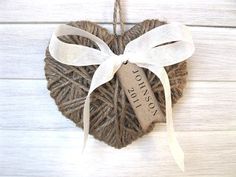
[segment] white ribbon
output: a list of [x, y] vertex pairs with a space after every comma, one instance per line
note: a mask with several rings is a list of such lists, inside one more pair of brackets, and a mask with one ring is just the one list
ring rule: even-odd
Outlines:
[[[140, 67], [148, 69], [154, 73], [160, 80], [164, 88], [166, 108], [166, 119], [169, 147], [176, 162], [184, 172], [184, 154], [175, 136], [172, 117], [172, 112], [171, 93], [169, 79], [164, 67], [178, 63], [187, 59], [194, 53], [194, 46], [190, 32], [186, 26], [178, 23], [170, 23], [155, 28], [149, 31], [132, 41], [131, 41], [126, 45], [124, 53], [121, 55], [115, 55], [107, 45], [106, 43], [94, 35], [81, 29], [67, 25], [60, 25], [53, 34], [49, 46], [49, 50], [52, 57], [58, 61], [64, 64], [78, 66], [99, 65], [93, 76], [88, 94], [85, 101], [83, 113], [84, 135], [84, 143], [83, 150], [85, 147], [89, 132], [90, 118], [90, 94], [98, 87], [112, 79], [124, 61], [128, 61], [134, 63]], [[57, 38], [64, 35], [78, 35], [89, 39], [96, 43], [100, 50], [80, 45], [65, 43]]]

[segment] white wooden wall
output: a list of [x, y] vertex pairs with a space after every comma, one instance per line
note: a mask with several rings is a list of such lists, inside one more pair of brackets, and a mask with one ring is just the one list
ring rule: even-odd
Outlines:
[[44, 75], [44, 52], [52, 32], [58, 24], [65, 23], [72, 20], [89, 20], [97, 22], [111, 30], [111, 25], [113, 6], [113, 0], [0, 0], [0, 177], [12, 176], [47, 177], [51, 176], [60, 177], [82, 176], [117, 177], [210, 177], [236, 177], [236, 171], [236, 38], [236, 0], [123, 0], [122, 2], [128, 29], [133, 24], [148, 18], [166, 19], [170, 21], [178, 21], [189, 25], [192, 31], [197, 51], [189, 62], [189, 80], [184, 96], [174, 108], [174, 120], [178, 138], [185, 152], [186, 160], [186, 172], [182, 173], [175, 164], [169, 151], [166, 137], [165, 124], [158, 124], [153, 132], [136, 141], [125, 149], [117, 150], [89, 137], [85, 158], [80, 157], [83, 133], [80, 129], [76, 128], [73, 123], [63, 117], [57, 109], [46, 88], [46, 83]]

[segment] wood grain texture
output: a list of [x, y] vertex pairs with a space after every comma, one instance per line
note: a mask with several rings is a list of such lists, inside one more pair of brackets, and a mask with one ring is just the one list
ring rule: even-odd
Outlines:
[[[176, 1], [168, 0], [150, 0], [146, 1], [140, 0], [122, 0], [122, 4], [124, 11], [125, 21], [131, 23], [138, 22], [148, 18], [165, 18], [171, 21], [179, 21], [186, 24], [197, 25], [222, 26], [236, 26], [236, 5], [234, 0], [207, 0], [209, 1], [201, 0], [174, 0]], [[8, 23], [23, 22], [62, 22], [74, 20], [82, 20], [87, 19], [99, 22], [112, 22], [113, 5], [114, 1], [112, 0], [86, 0], [86, 4], [84, 0], [60, 0], [54, 1], [42, 0], [38, 1], [26, 0], [23, 1], [19, 0], [0, 1], [0, 22]]]
[[171, 21], [177, 21], [190, 25], [197, 51], [188, 63], [189, 75], [189, 80], [182, 99], [174, 106], [174, 124], [179, 141], [185, 152], [186, 172], [182, 173], [175, 164], [168, 147], [165, 124], [157, 124], [151, 133], [139, 139], [126, 148], [119, 150], [112, 148], [90, 136], [84, 160], [80, 155], [82, 145], [83, 131], [61, 115], [46, 89], [46, 82], [44, 78], [44, 53], [52, 32], [58, 24], [79, 20], [88, 20], [101, 23], [111, 32], [112, 26], [113, 0], [42, 0], [38, 1], [26, 0], [1, 0], [0, 5], [0, 137], [0, 177], [43, 177], [54, 176], [71, 177], [75, 176], [94, 177], [106, 177], [110, 176], [121, 177], [236, 177], [236, 78], [236, 0], [230, 0], [151, 0], [147, 1], [141, 0], [121, 0], [124, 11], [127, 30], [135, 23], [148, 19], [155, 18]]
[[[51, 35], [57, 25], [48, 24], [40, 25], [39, 24], [35, 25], [30, 24], [26, 25], [12, 25], [0, 25], [0, 33], [2, 37], [0, 41], [0, 61], [3, 65], [0, 65], [0, 78], [23, 78], [44, 79], [44, 54]], [[195, 53], [188, 62], [189, 64], [189, 80], [220, 81], [235, 81], [236, 69], [236, 59], [235, 61], [236, 52], [235, 48], [236, 44], [236, 28], [220, 28], [198, 27], [191, 27], [196, 48]], [[110, 31], [112, 31], [112, 25], [102, 25]], [[131, 27], [131, 25], [127, 25], [127, 29]]]
[[[0, 129], [36, 130], [47, 129], [45, 130], [56, 129], [69, 129], [74, 128], [74, 124], [62, 116], [57, 109], [53, 100], [49, 95], [49, 92], [46, 88], [46, 81], [42, 80], [0, 80], [0, 105]], [[174, 125], [178, 131], [204, 131], [216, 130], [227, 131], [225, 130], [236, 131], [236, 110], [234, 109], [236, 106], [236, 100], [231, 98], [236, 98], [236, 83], [226, 82], [189, 82], [184, 93], [184, 97], [174, 106]], [[161, 124], [160, 127], [165, 127], [165, 124]], [[231, 110], [229, 111], [221, 111], [223, 110]]]
[[1, 161], [0, 172], [0, 176], [31, 176], [43, 177], [48, 176], [80, 176], [89, 177], [93, 176], [100, 177], [114, 176], [119, 177], [130, 177], [137, 176], [142, 177], [146, 176], [151, 177], [161, 176], [170, 177], [174, 177], [178, 176], [185, 177], [195, 176], [202, 177], [234, 177], [236, 173], [235, 165], [236, 166], [236, 131], [189, 132], [177, 132], [181, 144], [185, 152], [186, 171], [183, 174], [178, 168], [174, 162], [168, 148], [166, 133], [156, 130], [133, 143], [128, 147], [118, 150], [108, 146], [101, 142], [89, 137], [89, 142], [83, 159], [80, 154], [82, 145], [82, 140], [83, 136], [82, 131], [76, 130], [58, 131], [29, 131], [9, 130], [11, 131], [0, 130], [0, 146], [1, 150], [0, 157]]

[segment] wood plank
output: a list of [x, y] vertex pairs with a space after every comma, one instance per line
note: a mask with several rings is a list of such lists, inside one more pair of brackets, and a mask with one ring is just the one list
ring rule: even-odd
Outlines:
[[83, 135], [82, 131], [73, 130], [67, 131], [27, 131], [1, 130], [0, 133], [0, 176], [36, 176], [40, 177], [47, 176], [85, 176], [83, 177], [95, 176], [102, 177], [111, 175], [115, 177], [126, 177], [135, 176], [140, 177], [147, 176], [152, 177], [161, 176], [170, 177], [179, 176], [188, 177], [192, 176], [205, 177], [234, 177], [236, 173], [236, 148], [236, 132], [215, 131], [213, 132], [178, 132], [178, 138], [185, 152], [185, 158], [186, 170], [183, 174], [175, 164], [169, 150], [165, 132], [153, 132], [133, 143], [127, 147], [120, 150], [115, 149], [90, 137], [87, 146], [86, 152], [83, 159], [80, 154], [82, 145], [82, 139]]
[[[0, 80], [0, 128], [3, 129], [32, 130], [39, 130], [44, 129], [48, 130], [55, 129], [57, 130], [72, 129], [76, 126], [67, 119], [62, 116], [55, 105], [54, 101], [50, 98], [49, 93], [46, 88], [46, 80]], [[185, 90], [184, 95], [174, 107], [174, 124], [177, 131], [190, 131], [229, 130], [236, 131], [236, 86], [236, 82], [197, 82], [189, 82]], [[165, 124], [158, 124], [157, 128], [165, 129]]]
[[[40, 79], [44, 78], [44, 62], [43, 62], [45, 50], [53, 30], [55, 29], [57, 25], [46, 24], [42, 25], [35, 25], [29, 24], [27, 25], [0, 25], [0, 34], [2, 34], [0, 42], [0, 62], [2, 63], [0, 66], [0, 78], [25, 78], [29, 79], [32, 78]], [[235, 81], [236, 69], [236, 59], [235, 61], [236, 52], [235, 48], [236, 44], [236, 29], [226, 28], [191, 27], [196, 48], [196, 52], [189, 62], [189, 80], [202, 80], [206, 81], [210, 80], [219, 81]], [[112, 31], [112, 25], [102, 25], [111, 31]], [[132, 27], [128, 24], [127, 29]]]
[[[142, 0], [122, 0], [122, 4], [126, 22], [135, 23], [147, 19], [157, 18], [161, 19], [165, 18], [171, 21], [179, 21], [186, 24], [197, 25], [220, 26], [236, 26], [236, 18], [235, 14], [236, 8], [236, 2], [233, 0], [207, 0], [209, 1], [201, 0], [178, 0], [174, 1], [168, 0], [151, 0], [147, 2]], [[9, 0], [0, 2], [0, 22], [4, 23], [27, 22], [62, 22], [74, 20], [83, 20], [85, 19], [98, 22], [112, 22], [113, 6], [114, 0], [102, 0], [98, 1], [94, 0], [87, 0], [86, 2], [83, 0], [59, 0], [55, 1], [41, 0], [36, 2], [29, 0]]]
[[0, 106], [0, 111], [2, 115], [0, 117], [0, 129], [25, 129], [29, 130], [54, 129], [70, 129], [76, 127], [73, 123], [67, 119], [64, 118], [58, 110], [54, 102], [51, 98], [47, 89], [46, 81], [34, 80], [0, 80], [0, 91], [1, 89], [0, 98], [1, 101]]
[[236, 59], [235, 61], [236, 53], [235, 47], [236, 45], [236, 29], [218, 28], [206, 28], [196, 27], [192, 28], [192, 32], [193, 38], [195, 44], [196, 50], [193, 56], [189, 62], [189, 80], [221, 81], [236, 81], [235, 77], [236, 73]]

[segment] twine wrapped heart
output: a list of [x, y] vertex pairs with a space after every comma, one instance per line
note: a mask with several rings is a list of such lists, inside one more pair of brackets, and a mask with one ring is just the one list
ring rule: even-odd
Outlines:
[[[145, 132], [142, 129], [119, 81], [116, 75], [111, 81], [103, 85], [93, 92], [91, 96], [91, 101], [90, 105], [91, 109], [90, 116], [90, 134], [96, 138], [103, 141], [112, 146], [117, 148], [121, 148], [126, 146], [138, 138], [151, 131], [154, 125], [154, 123], [149, 127], [149, 131]], [[64, 116], [75, 122], [77, 126], [82, 127], [83, 125], [82, 115], [84, 102], [87, 95], [92, 77], [98, 66], [84, 66], [78, 67], [66, 65], [58, 62], [52, 57], [47, 48], [45, 62], [45, 74], [48, 81], [48, 88], [58, 107]], [[138, 24], [137, 24], [121, 36], [116, 36], [111, 34], [104, 28], [99, 26], [94, 23], [86, 21], [74, 22], [69, 23], [69, 25], [85, 30], [95, 35], [107, 43], [113, 52], [117, 54], [122, 54], [127, 43], [135, 39], [148, 31], [166, 23], [155, 20], [147, 20]], [[185, 87], [187, 74], [187, 64], [184, 60], [183, 62], [173, 65], [165, 67], [169, 77], [171, 88], [172, 102], [176, 103], [178, 99], [182, 96], [184, 87]], [[148, 80], [150, 84], [163, 113], [165, 113], [165, 101], [163, 87], [158, 77], [154, 75], [151, 71], [144, 69]], [[59, 38], [67, 43], [78, 44], [90, 47], [97, 48], [97, 46], [90, 40], [86, 38], [78, 36], [63, 36]], [[160, 120], [160, 122], [165, 122], [165, 120]]]
[[[150, 115], [150, 107], [137, 111], [132, 102], [132, 97], [129, 96], [129, 89], [124, 93], [119, 81], [122, 81], [122, 86], [125, 87], [124, 83], [130, 87], [130, 83], [134, 80], [124, 80], [130, 72], [131, 68], [136, 69], [131, 72], [137, 73], [140, 70], [144, 79], [147, 85], [145, 93], [153, 93], [145, 99], [141, 93], [140, 97], [150, 105], [150, 98], [154, 101], [152, 104], [157, 106], [157, 99], [161, 104], [162, 112], [166, 113], [168, 140], [172, 154], [176, 162], [183, 171], [184, 169], [184, 154], [175, 136], [172, 117], [172, 98], [175, 103], [182, 94], [183, 87], [186, 81], [186, 63], [183, 61], [191, 56], [194, 50], [191, 34], [185, 26], [180, 24], [166, 24], [157, 20], [147, 20], [133, 27], [133, 28], [119, 36], [116, 35], [116, 6], [120, 6], [120, 1], [117, 0], [115, 4], [114, 21], [115, 22], [114, 29], [115, 36], [110, 34], [103, 28], [91, 22], [75, 22], [68, 25], [62, 25], [54, 32], [46, 53], [45, 66], [45, 72], [48, 83], [48, 88], [63, 114], [72, 120], [79, 126], [84, 128], [84, 147], [89, 133], [111, 145], [118, 148], [123, 147], [130, 143], [138, 137], [151, 130], [155, 121], [163, 121], [161, 112], [156, 110], [153, 114]], [[174, 77], [174, 83], [179, 94], [173, 94], [173, 78]], [[131, 62], [130, 67], [124, 67], [124, 62]], [[139, 89], [144, 87], [144, 82], [138, 84]], [[138, 66], [146, 69], [144, 73]], [[119, 80], [115, 75], [118, 70]], [[134, 111], [138, 117], [138, 122], [134, 113]], [[171, 70], [174, 76], [170, 77]], [[128, 102], [132, 103], [132, 109]], [[143, 119], [139, 116], [148, 117]], [[121, 27], [124, 32], [123, 23]], [[122, 71], [127, 73], [122, 75]], [[159, 61], [155, 58], [160, 57]], [[129, 102], [127, 100], [126, 95], [128, 96]], [[138, 30], [139, 27], [143, 31]], [[157, 90], [161, 87], [161, 91]], [[155, 119], [150, 117], [155, 116]], [[146, 80], [145, 72], [147, 76]]]

